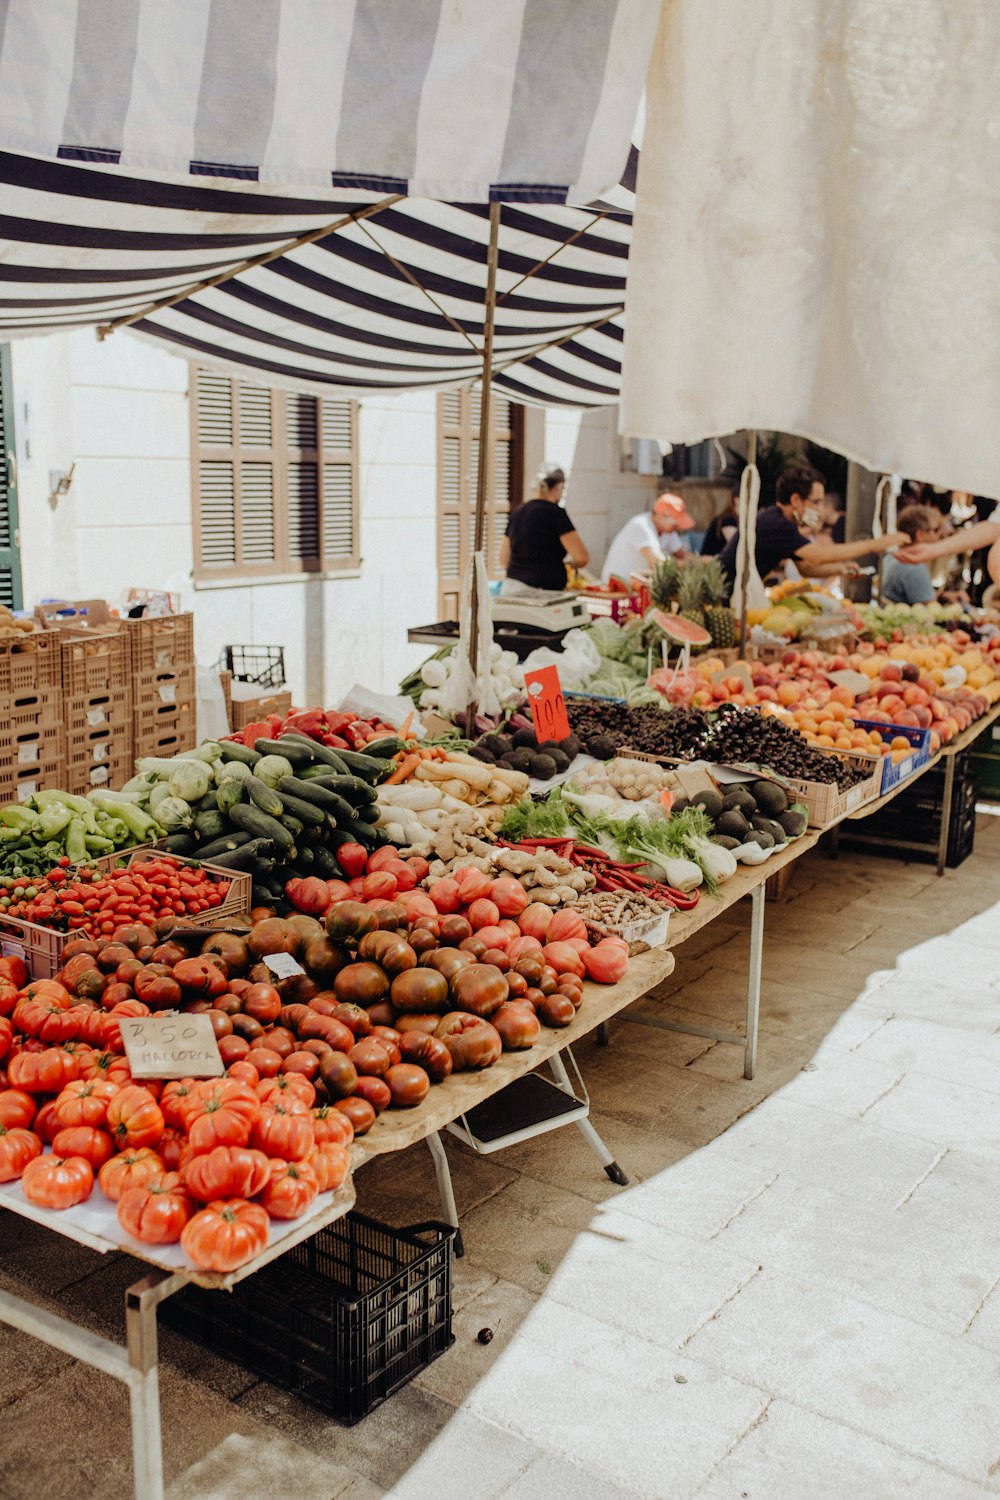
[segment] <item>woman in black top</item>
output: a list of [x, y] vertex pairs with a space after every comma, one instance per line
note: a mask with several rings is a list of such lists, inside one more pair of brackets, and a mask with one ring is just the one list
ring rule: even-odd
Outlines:
[[561, 468], [546, 466], [539, 475], [538, 496], [510, 511], [505, 538], [501, 541], [500, 561], [507, 575], [501, 591], [504, 596], [523, 594], [534, 589], [561, 593], [566, 587], [565, 558], [567, 554], [578, 569], [586, 566], [590, 557], [568, 514], [560, 505], [565, 486], [565, 474]]

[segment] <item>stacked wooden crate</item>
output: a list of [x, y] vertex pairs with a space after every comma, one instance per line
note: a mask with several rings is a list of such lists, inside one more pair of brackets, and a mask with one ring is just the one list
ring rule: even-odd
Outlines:
[[66, 742], [60, 692], [60, 638], [57, 630], [37, 629], [0, 638], [0, 803], [23, 801], [38, 791], [60, 786], [65, 776]]

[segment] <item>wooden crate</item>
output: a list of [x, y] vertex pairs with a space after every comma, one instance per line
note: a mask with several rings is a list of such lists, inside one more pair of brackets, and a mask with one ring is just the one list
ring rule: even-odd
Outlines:
[[292, 709], [292, 695], [288, 690], [248, 699], [243, 699], [233, 696], [231, 705], [230, 726], [234, 732], [240, 731], [250, 724], [265, 719], [272, 714], [279, 714], [284, 718]]

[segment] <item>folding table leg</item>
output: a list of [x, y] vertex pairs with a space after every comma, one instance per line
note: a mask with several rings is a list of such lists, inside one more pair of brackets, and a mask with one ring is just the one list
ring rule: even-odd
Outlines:
[[944, 757], [945, 764], [940, 829], [937, 856], [937, 875], [942, 877], [946, 866], [950, 829], [955, 771], [955, 755], [949, 754]]
[[426, 1139], [433, 1161], [444, 1216], [447, 1222], [456, 1228], [457, 1232], [454, 1241], [454, 1249], [456, 1257], [463, 1257], [464, 1247], [448, 1160], [439, 1132], [434, 1131]]
[[130, 1374], [129, 1387], [136, 1500], [163, 1500], [163, 1468], [157, 1357], [157, 1304], [186, 1283], [183, 1275], [154, 1272], [126, 1290], [126, 1341]]
[[765, 899], [765, 888], [762, 884], [751, 892], [751, 927], [746, 1019], [744, 1076], [747, 1080], [754, 1078], [758, 1041], [759, 1016]]
[[[574, 1122], [588, 1144], [601, 1163], [610, 1179], [617, 1184], [623, 1186], [628, 1185], [629, 1179], [610, 1152], [589, 1119], [585, 1118]], [[556, 1084], [569, 1094], [574, 1095], [574, 1089], [560, 1054], [556, 1052], [548, 1059]]]

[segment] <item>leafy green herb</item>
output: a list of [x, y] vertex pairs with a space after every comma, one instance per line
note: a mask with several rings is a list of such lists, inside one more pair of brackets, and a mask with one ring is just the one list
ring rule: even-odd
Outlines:
[[556, 786], [543, 801], [524, 800], [511, 807], [506, 814], [500, 830], [501, 836], [514, 842], [530, 837], [545, 838], [558, 837], [570, 831], [566, 808], [562, 800], [560, 789]]

